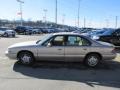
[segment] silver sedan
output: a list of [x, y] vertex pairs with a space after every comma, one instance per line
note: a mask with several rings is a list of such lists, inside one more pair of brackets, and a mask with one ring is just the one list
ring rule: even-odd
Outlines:
[[111, 60], [115, 58], [116, 56], [116, 54], [114, 50], [114, 46], [108, 43], [95, 41], [91, 39], [88, 37], [84, 36], [74, 33], [54, 33], [56, 34], [51, 34], [44, 36], [44, 38], [42, 40], [36, 41], [25, 42], [16, 44], [9, 47], [6, 52], [6, 56], [7, 56], [11, 59], [15, 59], [19, 60], [22, 64], [30, 65], [33, 64], [34, 61], [40, 61], [38, 60], [45, 61], [58, 61], [73, 62], [77, 62], [81, 61], [85, 63], [85, 65], [92, 67], [94, 67], [98, 65], [99, 63], [100, 62], [104, 60]]

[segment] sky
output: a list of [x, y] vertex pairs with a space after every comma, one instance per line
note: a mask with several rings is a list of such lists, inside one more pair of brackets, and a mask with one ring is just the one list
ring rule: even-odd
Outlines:
[[[101, 28], [105, 27], [114, 28], [115, 26], [116, 15], [117, 17], [118, 15], [118, 27], [120, 27], [120, 18], [119, 20], [120, 14], [120, 0], [80, 0], [80, 27], [83, 27], [84, 25], [84, 18], [86, 22], [85, 26], [86, 25], [88, 27], [96, 27]], [[44, 20], [43, 17], [45, 16], [44, 9], [48, 10], [47, 11], [46, 16], [46, 20], [51, 22], [55, 22], [55, 0], [21, 0], [24, 1], [23, 8], [23, 19], [26, 20], [35, 20], [33, 21], [40, 20]], [[64, 24], [73, 26], [77, 26], [78, 4], [78, 0], [58, 0], [58, 22], [59, 24], [63, 24], [63, 17], [64, 19]], [[18, 20], [20, 19], [20, 15], [17, 14], [20, 12], [19, 3], [16, 1], [18, 0], [0, 0], [0, 19]]]

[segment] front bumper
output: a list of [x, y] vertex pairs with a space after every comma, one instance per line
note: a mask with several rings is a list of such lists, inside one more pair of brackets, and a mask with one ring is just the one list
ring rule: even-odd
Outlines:
[[6, 50], [5, 55], [10, 59], [12, 59], [16, 60], [17, 59], [17, 55], [12, 53], [10, 53], [7, 51]]

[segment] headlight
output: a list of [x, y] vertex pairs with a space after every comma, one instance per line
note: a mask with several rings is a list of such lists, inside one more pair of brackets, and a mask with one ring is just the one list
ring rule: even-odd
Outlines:
[[15, 52], [11, 49], [6, 50], [9, 52], [7, 53], [13, 53]]
[[6, 50], [9, 52], [7, 53], [11, 53], [11, 50], [10, 49]]
[[101, 37], [98, 36], [93, 36], [92, 39], [97, 40]]

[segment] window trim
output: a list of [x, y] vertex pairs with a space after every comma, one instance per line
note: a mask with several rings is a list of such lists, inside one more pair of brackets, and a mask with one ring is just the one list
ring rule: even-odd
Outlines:
[[[64, 38], [64, 40], [65, 44], [62, 46], [68, 46], [67, 43], [66, 45], [66, 39], [65, 41], [66, 37], [71, 36], [73, 36], [80, 37], [88, 41], [89, 45], [77, 46], [69, 46], [70, 47], [77, 47], [90, 46], [92, 45], [92, 42], [90, 40], [83, 36], [77, 35], [55, 35], [51, 37], [42, 43], [41, 46], [46, 46], [44, 44], [49, 41], [49, 40], [58, 36], [63, 36]], [[53, 46], [56, 47], [58, 46]], [[62, 47], [61, 45], [60, 47]]]
[[[46, 46], [44, 44], [52, 39], [52, 41], [55, 37], [59, 36], [63, 36], [65, 39], [65, 35], [55, 35], [51, 37], [42, 43], [41, 46]], [[52, 46], [55, 47], [59, 47], [57, 46]], [[63, 46], [65, 46], [64, 44]], [[62, 47], [61, 45], [60, 47]], [[65, 43], [65, 40], [64, 41]]]

